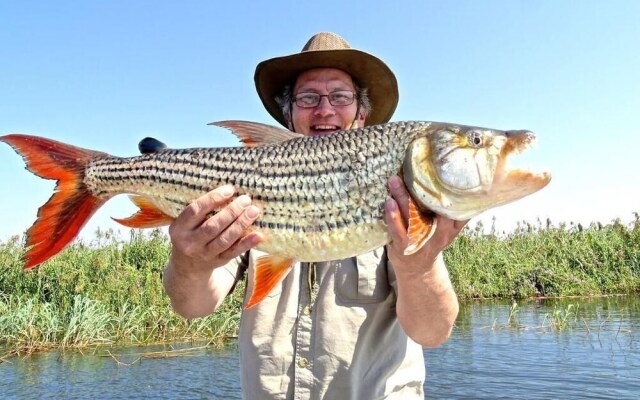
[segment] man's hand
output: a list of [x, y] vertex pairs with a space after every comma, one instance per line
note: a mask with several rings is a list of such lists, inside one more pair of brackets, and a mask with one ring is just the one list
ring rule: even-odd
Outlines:
[[[261, 209], [251, 204], [251, 200], [247, 195], [239, 196], [231, 202], [234, 192], [233, 186], [226, 185], [218, 188], [202, 196], [191, 203], [169, 227], [172, 249], [170, 258], [163, 275], [163, 283], [175, 311], [187, 318], [202, 317], [215, 311], [234, 285], [235, 279], [231, 274], [220, 267], [258, 244], [263, 237], [258, 232], [245, 233], [259, 215]], [[210, 215], [217, 209], [216, 215]]]
[[[398, 268], [414, 268], [419, 265], [424, 267], [431, 268], [439, 254], [452, 243], [468, 221], [456, 221], [436, 214], [437, 228], [430, 240], [417, 252], [411, 255], [405, 256], [404, 251], [408, 245], [407, 226], [409, 211], [409, 202], [410, 196], [401, 178], [395, 175], [389, 181], [389, 186], [392, 198], [387, 200], [385, 207], [385, 218], [392, 241], [387, 247], [390, 261]], [[414, 273], [424, 273], [425, 269], [414, 269]]]
[[[224, 185], [202, 196], [191, 203], [177, 218], [168, 229], [172, 245], [170, 264], [182, 274], [191, 274], [210, 273], [213, 269], [221, 266], [257, 245], [262, 238], [260, 234], [255, 232], [245, 236], [246, 231], [256, 219], [260, 212], [259, 207], [252, 205], [249, 196], [243, 195], [229, 202], [234, 193], [233, 187], [229, 185]], [[215, 209], [221, 209], [215, 215], [209, 216]]]
[[404, 251], [408, 244], [407, 225], [409, 210], [409, 194], [401, 179], [396, 176], [389, 179], [389, 186], [392, 197], [386, 203], [385, 219], [392, 241], [387, 247], [388, 257], [396, 273], [398, 298], [396, 305], [398, 320], [409, 337], [421, 345], [430, 348], [438, 346], [445, 342], [449, 336], [459, 310], [458, 302], [449, 277], [447, 269], [440, 254], [455, 239], [467, 221], [456, 221], [438, 215], [436, 231], [427, 243], [414, 254], [404, 256]]

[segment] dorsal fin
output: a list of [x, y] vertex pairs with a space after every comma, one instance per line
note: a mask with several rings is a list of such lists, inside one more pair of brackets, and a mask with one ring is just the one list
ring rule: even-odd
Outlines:
[[167, 148], [167, 145], [157, 139], [150, 137], [146, 137], [140, 141], [138, 145], [138, 148], [141, 154], [147, 154], [156, 153]]
[[279, 143], [287, 141], [291, 139], [303, 137], [304, 135], [281, 128], [270, 125], [253, 122], [228, 120], [209, 123], [208, 125], [213, 125], [226, 128], [232, 131], [243, 143], [246, 147], [253, 147]]

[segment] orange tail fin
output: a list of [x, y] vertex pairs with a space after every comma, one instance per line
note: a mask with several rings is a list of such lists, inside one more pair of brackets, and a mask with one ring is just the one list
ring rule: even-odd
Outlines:
[[48, 139], [20, 134], [12, 134], [0, 137], [0, 141], [8, 143], [25, 161], [27, 170], [43, 178], [57, 180], [55, 191], [51, 198], [39, 209], [37, 219], [27, 232], [27, 242], [28, 250], [25, 256], [25, 269], [31, 268], [47, 260], [58, 253], [76, 237], [79, 231], [93, 214], [107, 199], [98, 198], [92, 194], [83, 182], [86, 167], [90, 159], [99, 156], [106, 156], [106, 154], [76, 147]]

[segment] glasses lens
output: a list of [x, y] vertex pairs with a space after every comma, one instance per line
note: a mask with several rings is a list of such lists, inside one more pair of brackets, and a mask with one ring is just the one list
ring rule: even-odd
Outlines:
[[337, 91], [329, 94], [329, 101], [331, 105], [338, 106], [344, 106], [352, 104], [354, 100], [354, 93], [349, 91]]
[[313, 93], [301, 93], [295, 96], [295, 100], [297, 105], [301, 107], [306, 108], [314, 107], [318, 105], [320, 101], [320, 95]]

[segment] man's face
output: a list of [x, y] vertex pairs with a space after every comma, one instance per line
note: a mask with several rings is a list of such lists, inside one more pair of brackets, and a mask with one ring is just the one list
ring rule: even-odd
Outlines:
[[[355, 87], [351, 76], [342, 70], [331, 68], [318, 68], [305, 71], [299, 75], [293, 89], [293, 100], [291, 116], [293, 124], [290, 128], [294, 128], [296, 132], [309, 136], [326, 134], [351, 128], [351, 125], [356, 117], [357, 103], [357, 97], [352, 104], [344, 106], [335, 106], [330, 104], [328, 97], [324, 96], [320, 98], [320, 102], [316, 107], [304, 108], [297, 106], [294, 98], [301, 93], [315, 93], [319, 95], [328, 95], [337, 91], [346, 91], [355, 92]], [[361, 109], [356, 122], [358, 127], [364, 126], [365, 116]]]

